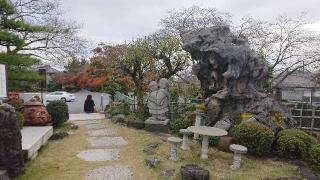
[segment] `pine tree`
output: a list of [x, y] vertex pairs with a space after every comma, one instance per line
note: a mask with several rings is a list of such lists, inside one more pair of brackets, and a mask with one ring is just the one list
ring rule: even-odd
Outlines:
[[25, 22], [19, 16], [13, 4], [8, 0], [0, 0], [0, 62], [8, 64], [8, 77], [9, 81], [8, 83], [8, 87], [10, 91], [17, 90], [29, 90], [43, 78], [37, 72], [31, 70], [31, 66], [39, 62], [39, 59], [35, 58], [28, 54], [24, 54], [23, 52], [18, 52], [19, 47], [24, 47], [25, 43], [21, 34], [21, 32], [28, 32], [33, 33], [45, 31], [48, 31], [48, 28], [41, 26], [35, 26]]

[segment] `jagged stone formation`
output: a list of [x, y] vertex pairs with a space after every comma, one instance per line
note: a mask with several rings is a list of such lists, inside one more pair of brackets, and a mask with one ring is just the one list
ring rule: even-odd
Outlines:
[[8, 104], [2, 103], [0, 106], [0, 169], [6, 169], [10, 177], [14, 177], [24, 171], [24, 163], [22, 147], [21, 138], [21, 134], [20, 129], [17, 122], [14, 108]]
[[259, 56], [251, 49], [247, 39], [244, 37], [239, 37], [232, 34], [229, 27], [225, 26], [216, 26], [218, 27], [203, 28], [187, 32], [182, 35], [183, 49], [189, 52], [194, 60], [199, 62], [193, 66], [193, 73], [197, 76], [201, 83], [201, 87], [204, 93], [206, 100], [207, 125], [213, 125], [220, 120], [228, 119], [232, 122], [239, 113], [250, 112], [256, 115], [254, 118], [258, 121], [268, 125], [276, 132], [280, 126], [267, 115], [271, 112], [280, 112], [285, 118], [283, 127], [292, 127], [296, 124], [288, 114], [286, 108], [281, 105], [271, 97], [261, 92], [262, 82], [266, 79], [268, 71], [267, 63], [263, 58]]

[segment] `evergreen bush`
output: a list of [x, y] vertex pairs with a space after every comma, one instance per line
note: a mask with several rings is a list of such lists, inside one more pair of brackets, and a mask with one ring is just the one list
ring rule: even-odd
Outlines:
[[68, 120], [69, 116], [68, 105], [66, 103], [59, 100], [55, 101], [52, 101], [48, 103], [46, 107], [48, 112], [51, 116], [53, 124], [54, 127], [58, 127], [62, 125], [62, 124]]

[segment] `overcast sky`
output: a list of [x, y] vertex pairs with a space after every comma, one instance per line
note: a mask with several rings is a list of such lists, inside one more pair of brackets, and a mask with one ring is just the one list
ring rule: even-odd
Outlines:
[[320, 0], [62, 0], [62, 6], [67, 12], [66, 16], [76, 21], [82, 25], [81, 35], [92, 40], [96, 43], [102, 42], [111, 43], [118, 43], [132, 40], [132, 39], [146, 35], [155, 31], [159, 28], [159, 22], [161, 18], [165, 16], [167, 11], [174, 8], [177, 9], [189, 7], [193, 5], [197, 5], [201, 7], [213, 7], [223, 12], [229, 12], [235, 18], [240, 18], [248, 15], [262, 19], [271, 19], [280, 14], [297, 15], [303, 11], [308, 12], [308, 15], [318, 22], [311, 26], [309, 26], [320, 31]]

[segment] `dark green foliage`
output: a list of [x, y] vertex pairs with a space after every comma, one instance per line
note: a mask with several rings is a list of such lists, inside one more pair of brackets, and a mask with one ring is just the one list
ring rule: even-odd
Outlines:
[[52, 92], [61, 90], [61, 85], [58, 84], [52, 81], [48, 84], [47, 90], [48, 92]]
[[179, 133], [180, 128], [181, 129], [185, 129], [194, 124], [194, 119], [188, 118], [176, 118], [178, 119], [173, 119], [170, 123], [171, 130], [175, 133]]
[[320, 172], [320, 144], [313, 144], [310, 148], [309, 153], [311, 165], [313, 169], [319, 172]]
[[271, 152], [273, 142], [275, 138], [273, 133], [271, 129], [268, 127], [260, 123], [254, 122], [249, 122], [245, 123], [242, 123], [236, 126], [233, 130], [233, 136], [236, 142], [247, 147], [249, 152], [253, 154], [259, 155], [263, 155], [267, 154]]
[[121, 114], [125, 115], [129, 115], [130, 113], [130, 108], [128, 104], [124, 103], [121, 104], [117, 106], [111, 107], [108, 112], [109, 114], [113, 116]]
[[46, 27], [40, 26], [35, 26], [25, 22], [20, 18], [16, 18], [17, 15], [19, 15], [14, 6], [9, 0], [0, 0], [0, 42], [1, 46], [4, 51], [0, 53], [0, 62], [8, 64], [8, 78], [10, 82], [8, 89], [12, 91], [13, 90], [17, 90], [22, 91], [26, 90], [30, 91], [34, 84], [37, 84], [42, 79], [37, 73], [30, 70], [31, 66], [39, 62], [40, 61], [34, 58], [29, 54], [18, 53], [26, 44], [25, 40], [21, 37], [21, 32], [35, 33], [47, 30]]
[[24, 118], [22, 113], [18, 111], [14, 112], [16, 113], [16, 119], [18, 123], [19, 128], [22, 129], [23, 128]]
[[59, 100], [57, 101], [52, 101], [47, 104], [47, 106], [46, 106], [48, 111], [51, 116], [53, 124], [54, 127], [58, 127], [62, 125], [63, 123], [67, 121], [69, 117], [69, 113], [67, 104], [66, 103]]
[[23, 100], [23, 99], [15, 97], [12, 97], [8, 98], [9, 99], [3, 101], [3, 102], [8, 104], [14, 107], [15, 111], [22, 111], [24, 101]]
[[[216, 147], [217, 146], [220, 139], [219, 137], [211, 136], [210, 137], [209, 135], [208, 140], [209, 147]], [[200, 134], [198, 141], [201, 145], [202, 143], [202, 137]]]
[[292, 159], [304, 158], [308, 157], [308, 151], [311, 146], [311, 145], [316, 143], [316, 139], [304, 132], [300, 130], [292, 129], [287, 129], [279, 132], [277, 137], [276, 148], [277, 152], [280, 156]]
[[104, 92], [111, 94], [111, 95], [113, 98], [116, 92], [120, 92], [122, 93], [124, 92], [124, 88], [118, 83], [116, 78], [115, 76], [111, 76], [106, 82], [102, 90]]

